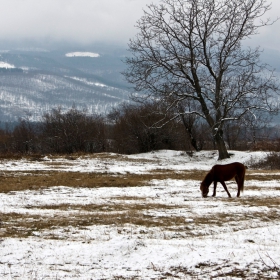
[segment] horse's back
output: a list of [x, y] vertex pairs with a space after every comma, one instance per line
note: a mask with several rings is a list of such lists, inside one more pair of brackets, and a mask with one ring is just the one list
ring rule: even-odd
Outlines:
[[246, 169], [245, 165], [241, 164], [243, 163], [237, 162], [233, 162], [233, 163], [222, 165], [214, 165], [212, 168], [212, 169], [217, 170], [222, 170], [220, 169], [227, 170], [244, 170]]
[[215, 165], [213, 166], [211, 171], [213, 174], [216, 180], [222, 180], [226, 181], [231, 179], [237, 175], [238, 176], [244, 176], [246, 168], [242, 163], [238, 162], [236, 162], [232, 163], [223, 165]]

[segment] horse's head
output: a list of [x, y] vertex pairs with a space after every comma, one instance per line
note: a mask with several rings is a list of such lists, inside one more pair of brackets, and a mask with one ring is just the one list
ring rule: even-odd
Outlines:
[[209, 190], [209, 185], [208, 185], [203, 182], [202, 182], [200, 186], [200, 189], [202, 193], [202, 197], [205, 197], [203, 198], [207, 197]]

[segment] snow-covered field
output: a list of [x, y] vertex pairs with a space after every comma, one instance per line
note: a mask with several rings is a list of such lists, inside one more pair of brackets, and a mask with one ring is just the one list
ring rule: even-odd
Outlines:
[[[114, 180], [109, 187], [88, 188], [84, 187], [73, 188], [66, 185], [55, 185], [48, 188], [0, 193], [0, 274], [0, 279], [280, 279], [280, 205], [280, 176], [277, 171], [265, 172], [248, 169], [244, 191], [239, 199], [235, 197], [237, 189], [234, 182], [226, 183], [233, 197], [229, 199], [220, 184], [217, 189], [217, 197], [202, 198], [199, 188], [200, 181], [206, 173], [217, 161], [217, 153], [212, 151], [195, 153], [191, 156], [183, 152], [173, 151], [160, 151], [151, 153], [127, 156], [80, 157], [75, 160], [61, 158], [45, 157], [42, 161], [19, 160], [0, 160], [1, 177], [7, 172], [55, 171], [89, 173], [102, 173], [117, 176], [129, 174], [149, 174], [157, 172], [175, 172], [177, 178], [153, 179], [140, 186], [132, 187], [114, 187]], [[70, 223], [40, 228], [31, 227], [27, 237], [6, 236], [7, 226], [1, 219], [2, 215], [18, 215], [17, 222], [21, 219], [31, 224], [41, 224], [45, 221], [62, 219]], [[236, 161], [248, 164], [266, 156], [264, 152], [244, 152], [230, 151], [234, 154], [230, 159], [219, 162], [223, 164]], [[200, 180], [180, 179], [180, 174], [190, 174], [199, 170], [206, 171]], [[89, 223], [77, 223], [77, 219], [88, 217]], [[267, 176], [277, 176], [272, 180], [267, 180]], [[76, 220], [75, 226], [69, 222]], [[110, 218], [116, 221], [106, 222]]]

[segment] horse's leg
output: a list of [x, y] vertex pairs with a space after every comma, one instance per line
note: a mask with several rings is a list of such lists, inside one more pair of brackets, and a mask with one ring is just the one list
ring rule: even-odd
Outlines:
[[223, 186], [229, 197], [231, 197], [231, 196], [228, 190], [224, 181], [220, 181], [220, 182]]
[[211, 196], [215, 197], [216, 195], [216, 193], [217, 181], [214, 181], [214, 184], [213, 195]]
[[237, 175], [235, 176], [235, 180], [236, 182], [238, 187], [237, 196], [238, 198], [240, 196], [240, 192], [241, 188], [242, 180], [241, 181]]

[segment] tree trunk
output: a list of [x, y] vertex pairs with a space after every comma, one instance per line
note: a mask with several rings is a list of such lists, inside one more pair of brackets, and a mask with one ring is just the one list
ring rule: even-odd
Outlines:
[[218, 152], [219, 152], [219, 156], [218, 160], [220, 160], [225, 159], [230, 157], [227, 150], [225, 143], [222, 136], [223, 132], [221, 131], [219, 131], [215, 133], [214, 139], [217, 146]]
[[190, 140], [192, 147], [196, 150], [194, 151], [199, 151], [202, 149], [198, 146], [197, 142], [196, 137], [195, 139], [192, 129], [193, 131], [194, 119], [193, 121], [189, 121], [189, 125], [183, 114], [180, 114], [181, 118], [181, 119], [186, 130], [190, 138]]

